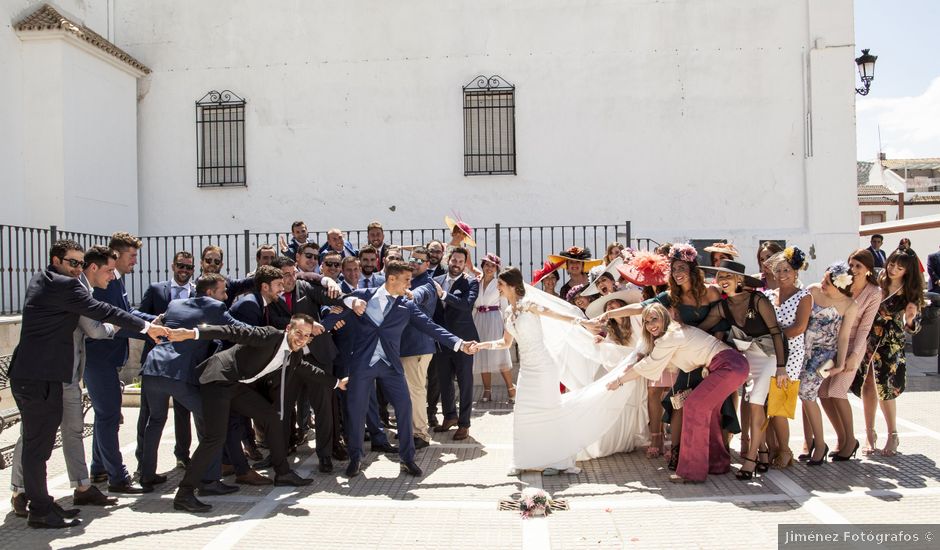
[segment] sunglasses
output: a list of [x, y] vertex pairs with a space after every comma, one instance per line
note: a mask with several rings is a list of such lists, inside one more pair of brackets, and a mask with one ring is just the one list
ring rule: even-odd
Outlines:
[[423, 265], [426, 261], [426, 260], [418, 258], [410, 258], [408, 263], [419, 265]]
[[69, 258], [62, 258], [63, 263], [67, 263], [71, 268], [85, 267], [86, 262]]
[[341, 262], [330, 261], [328, 262], [324, 262], [321, 264], [327, 267], [339, 267], [341, 266]]
[[312, 259], [316, 257], [318, 255], [315, 253], [304, 253], [303, 256], [307, 259]]
[[194, 264], [175, 263], [175, 265], [178, 269], [185, 270], [194, 270]]
[[217, 259], [203, 258], [203, 260], [206, 264], [219, 266], [223, 264], [221, 259]]

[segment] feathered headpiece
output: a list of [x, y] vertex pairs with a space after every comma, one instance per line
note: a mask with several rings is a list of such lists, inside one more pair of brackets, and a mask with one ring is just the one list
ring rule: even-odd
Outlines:
[[696, 262], [698, 254], [697, 250], [689, 243], [676, 243], [671, 246], [668, 253], [669, 260], [682, 260], [691, 263]]
[[809, 267], [806, 261], [806, 257], [802, 250], [794, 246], [785, 248], [783, 252], [784, 257], [790, 266], [796, 271], [805, 270]]
[[636, 253], [632, 260], [628, 264], [618, 268], [623, 278], [639, 286], [659, 286], [667, 283], [669, 274], [669, 261], [664, 257], [654, 253], [645, 251], [641, 251]]
[[830, 274], [830, 279], [833, 285], [840, 289], [845, 289], [852, 285], [854, 278], [847, 263], [843, 261], [839, 261], [832, 264], [827, 267], [826, 272]]

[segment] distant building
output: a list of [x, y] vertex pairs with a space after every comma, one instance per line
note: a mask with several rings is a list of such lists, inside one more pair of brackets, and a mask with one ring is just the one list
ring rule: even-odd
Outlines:
[[857, 162], [857, 193], [860, 212], [860, 225], [866, 225], [940, 214], [940, 158], [927, 158], [923, 159], [884, 159], [874, 162]]

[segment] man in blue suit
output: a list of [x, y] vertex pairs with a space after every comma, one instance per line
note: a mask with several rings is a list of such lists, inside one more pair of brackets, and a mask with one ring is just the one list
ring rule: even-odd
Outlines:
[[[434, 317], [434, 321], [459, 337], [468, 340], [478, 340], [479, 336], [472, 318], [472, 310], [479, 291], [479, 283], [476, 278], [467, 276], [464, 272], [470, 257], [466, 249], [458, 247], [452, 250], [449, 260], [447, 274], [434, 278], [438, 291], [438, 302]], [[465, 354], [459, 354], [441, 345], [440, 351], [432, 358], [432, 368], [436, 366], [444, 419], [440, 426], [434, 428], [434, 432], [445, 432], [455, 425], [458, 427], [452, 439], [459, 440], [466, 439], [469, 435], [470, 419], [472, 410], [473, 388], [472, 358]], [[456, 377], [459, 390], [459, 415], [455, 400], [455, 394], [452, 380]]]
[[[141, 485], [145, 487], [164, 482], [167, 478], [156, 473], [159, 444], [167, 418], [169, 397], [173, 398], [174, 408], [181, 405], [194, 413], [201, 438], [204, 433], [202, 407], [195, 367], [210, 356], [215, 347], [215, 342], [204, 340], [165, 342], [157, 345], [147, 357], [142, 367], [141, 385], [142, 393], [149, 405], [148, 415], [144, 420], [144, 434], [138, 434], [143, 443], [139, 466]], [[225, 278], [217, 274], [207, 274], [200, 277], [196, 286], [196, 294], [193, 298], [173, 300], [165, 313], [163, 323], [169, 328], [193, 328], [202, 324], [246, 326], [232, 317], [225, 306]], [[219, 456], [204, 477], [204, 483], [200, 490], [200, 495], [223, 494], [236, 491], [237, 487], [225, 485], [218, 481], [221, 476], [221, 461]]]
[[[412, 406], [412, 421], [414, 433], [414, 444], [417, 449], [426, 448], [431, 440], [426, 410], [427, 396], [427, 370], [436, 348], [434, 339], [410, 325], [405, 328], [401, 338], [401, 359], [409, 389]], [[412, 250], [409, 261], [414, 270], [410, 288], [410, 298], [426, 316], [432, 317], [437, 304], [437, 292], [429, 271], [428, 252], [424, 246], [418, 246]]]
[[336, 228], [332, 228], [327, 233], [327, 243], [322, 246], [320, 250], [320, 260], [322, 265], [323, 258], [326, 253], [331, 250], [338, 253], [343, 257], [352, 256], [358, 256], [358, 251], [349, 242], [345, 241], [343, 232]]
[[366, 245], [359, 251], [360, 269], [360, 277], [358, 283], [358, 288], [376, 288], [380, 286], [384, 283], [384, 277], [380, 270], [380, 261], [377, 249], [370, 245]]
[[[171, 266], [173, 275], [172, 279], [151, 284], [144, 293], [139, 309], [142, 312], [158, 316], [165, 313], [169, 304], [172, 300], [192, 298], [196, 296], [196, 288], [192, 280], [195, 268], [193, 253], [186, 251], [178, 251], [174, 256]], [[185, 469], [190, 460], [190, 448], [192, 440], [190, 411], [180, 403], [175, 402], [173, 407], [176, 444], [174, 450], [178, 467]], [[138, 463], [140, 465], [144, 445], [143, 436], [149, 414], [149, 405], [145, 396], [142, 392], [138, 422], [138, 444], [135, 452]], [[148, 340], [144, 342], [143, 350], [140, 362], [143, 367], [149, 353], [155, 345]]]
[[400, 445], [401, 470], [411, 475], [419, 476], [423, 473], [414, 461], [415, 453], [411, 423], [407, 421], [412, 417], [410, 396], [400, 358], [401, 335], [406, 326], [413, 326], [454, 351], [470, 352], [472, 342], [465, 342], [435, 324], [412, 302], [401, 297], [410, 287], [413, 268], [404, 262], [393, 261], [386, 264], [386, 282], [376, 290], [357, 290], [349, 296], [366, 301], [364, 314], [355, 317], [348, 309], [341, 314], [331, 314], [326, 318], [327, 325], [342, 319], [355, 327], [355, 341], [349, 361], [350, 371], [348, 394], [349, 421], [347, 427], [350, 462], [345, 474], [350, 478], [361, 474], [363, 430], [371, 389], [377, 380], [397, 413]]
[[[131, 481], [121, 455], [118, 433], [120, 427], [122, 395], [119, 372], [128, 359], [129, 346], [127, 338], [140, 336], [127, 331], [119, 331], [112, 340], [86, 340], [86, 364], [84, 379], [95, 413], [90, 472], [93, 482], [102, 481], [107, 476], [109, 493], [139, 494], [148, 490]], [[123, 277], [133, 271], [141, 244], [140, 240], [126, 232], [117, 232], [112, 235], [108, 246], [119, 255], [115, 265], [116, 279], [110, 283], [106, 289], [95, 289], [93, 295], [95, 299], [112, 305], [146, 321], [152, 321], [157, 317], [131, 308], [128, 300]]]

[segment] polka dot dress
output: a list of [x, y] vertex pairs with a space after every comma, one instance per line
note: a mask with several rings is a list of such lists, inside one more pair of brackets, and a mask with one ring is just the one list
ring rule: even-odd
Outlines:
[[[774, 306], [779, 326], [782, 330], [794, 324], [798, 307], [801, 299], [809, 293], [804, 289], [800, 289], [792, 296], [780, 305], [776, 306], [778, 289], [764, 291]], [[787, 375], [792, 380], [798, 380], [805, 360], [804, 335], [802, 334], [788, 340], [789, 351], [786, 366]]]

